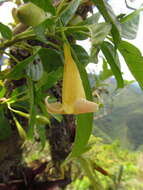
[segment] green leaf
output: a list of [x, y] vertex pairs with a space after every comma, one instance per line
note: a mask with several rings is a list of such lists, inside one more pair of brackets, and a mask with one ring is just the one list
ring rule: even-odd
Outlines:
[[143, 12], [143, 8], [141, 8], [139, 9], [134, 11], [128, 15], [120, 19], [121, 25], [121, 27], [122, 31], [121, 29], [122, 35], [123, 37], [129, 39], [135, 39], [136, 37], [139, 25], [139, 19], [140, 15], [139, 15], [142, 10]]
[[26, 140], [27, 136], [25, 131], [22, 127], [18, 120], [17, 120], [15, 116], [13, 116], [13, 118], [15, 122], [19, 135], [20, 136], [22, 140]]
[[57, 69], [58, 67], [63, 65], [63, 62], [61, 54], [57, 51], [55, 50], [44, 48], [43, 47], [39, 53], [39, 55], [42, 61], [44, 68], [44, 69], [46, 72], [50, 72]]
[[79, 45], [73, 45], [72, 47], [76, 53], [76, 54], [78, 58], [79, 61], [80, 59], [81, 65], [82, 63], [85, 67], [89, 62], [89, 56], [85, 49], [81, 46]]
[[12, 37], [12, 33], [11, 29], [7, 26], [0, 22], [0, 32], [3, 37], [3, 38], [7, 39], [11, 39]]
[[126, 63], [133, 76], [134, 76], [137, 81], [142, 89], [143, 89], [143, 56], [142, 56], [140, 51], [137, 47], [130, 43], [125, 41], [121, 41], [118, 47], [119, 50], [122, 55], [123, 56]]
[[87, 19], [80, 23], [80, 25], [88, 25], [97, 24], [99, 19], [101, 15], [98, 11], [97, 13], [96, 13], [89, 17]]
[[91, 35], [91, 39], [92, 45], [90, 59], [91, 62], [96, 63], [98, 58], [97, 56], [99, 52], [99, 46], [104, 40], [109, 33], [111, 29], [111, 24], [107, 23], [98, 23], [100, 24], [95, 24], [88, 27], [90, 31]]
[[[77, 125], [76, 132], [75, 141], [70, 155], [68, 159], [72, 158], [73, 157], [77, 157], [79, 156], [86, 151], [89, 138], [92, 132], [93, 122], [93, 113], [89, 113], [85, 114], [80, 114], [76, 116], [77, 121]], [[82, 64], [80, 63], [76, 54], [72, 48], [73, 57], [74, 57], [78, 67], [81, 77], [83, 84], [87, 99], [92, 101], [92, 94], [91, 89], [88, 78], [86, 71]]]
[[4, 114], [4, 111], [2, 107], [0, 107], [0, 140], [3, 140], [9, 137], [11, 134], [12, 133], [10, 125], [7, 119]]
[[63, 73], [63, 69], [64, 68], [60, 67], [56, 70], [48, 73], [46, 72], [44, 73], [42, 79], [36, 84], [36, 88], [38, 89], [42, 88], [43, 92], [44, 91], [50, 88], [56, 84], [57, 82], [58, 81], [62, 79]]
[[143, 11], [143, 8], [140, 8], [136, 10], [131, 13], [130, 14], [125, 16], [120, 19], [120, 22], [123, 23], [127, 22], [131, 20], [136, 16], [139, 15], [140, 12]]
[[37, 130], [40, 138], [40, 140], [42, 147], [42, 151], [44, 149], [46, 142], [46, 131], [45, 126], [41, 124], [37, 124], [36, 128], [37, 126]]
[[16, 67], [15, 65], [14, 68], [10, 71], [12, 72], [9, 72], [6, 76], [6, 78], [14, 79], [17, 80], [23, 77], [21, 76], [24, 74], [24, 70], [28, 64], [32, 62], [33, 61], [35, 57], [38, 53], [40, 49], [41, 48], [39, 48], [34, 55], [33, 55], [18, 63], [17, 63]]
[[86, 114], [81, 114], [76, 116], [77, 125], [76, 132], [75, 140], [70, 157], [77, 157], [84, 153], [86, 151], [89, 138], [92, 132], [93, 120], [93, 113], [90, 113]]
[[[101, 15], [98, 11], [97, 13], [93, 14], [91, 14], [93, 15], [89, 17], [84, 20], [78, 22], [78, 18], [77, 16], [77, 20], [77, 25], [75, 21], [76, 21], [76, 19], [74, 22], [74, 16], [73, 18], [70, 22], [71, 25], [81, 26], [84, 25], [88, 25], [97, 24], [99, 19]], [[80, 16], [79, 18], [81, 18]]]
[[136, 38], [139, 25], [139, 15], [134, 15], [136, 16], [132, 17], [132, 19], [128, 21], [121, 24], [121, 34], [123, 38], [129, 39], [131, 40]]
[[101, 183], [100, 184], [100, 179], [99, 181], [98, 176], [94, 170], [91, 163], [90, 164], [90, 159], [88, 159], [88, 160], [82, 157], [79, 157], [77, 160], [80, 164], [84, 171], [86, 176], [88, 177], [91, 182], [91, 183], [93, 190], [105, 190]]
[[29, 113], [30, 117], [29, 122], [28, 137], [30, 139], [32, 139], [34, 135], [34, 128], [36, 121], [36, 112], [35, 97], [35, 92], [34, 85], [31, 79], [27, 77], [27, 81], [28, 87], [29, 93], [28, 91], [29, 95], [29, 99], [30, 109]]
[[52, 4], [52, 0], [24, 0], [24, 2], [32, 2], [33, 3], [42, 9], [46, 12], [49, 12], [53, 14], [54, 16], [55, 14], [55, 9]]
[[92, 46], [96, 46], [95, 47], [101, 44], [109, 33], [111, 29], [111, 24], [107, 23], [99, 23], [97, 24], [96, 24], [88, 26], [89, 29], [91, 33]]
[[6, 88], [5, 87], [0, 85], [0, 98], [4, 97], [4, 96], [6, 92]]
[[110, 5], [104, 0], [92, 0], [95, 4], [96, 5], [100, 12], [103, 16], [106, 22], [110, 23], [112, 24], [112, 28], [111, 33], [113, 37], [114, 41], [115, 44], [117, 45], [120, 41], [121, 40], [120, 37], [120, 24], [116, 18], [116, 17]]
[[44, 42], [45, 42], [46, 44], [47, 40], [45, 36], [45, 31], [48, 29], [49, 32], [54, 33], [55, 25], [55, 19], [53, 19], [49, 18], [45, 20], [41, 23], [33, 28], [35, 33], [36, 33], [36, 34], [38, 38], [39, 39]]
[[65, 27], [62, 28], [64, 28], [66, 29], [65, 34], [68, 36], [69, 35], [73, 37], [77, 40], [84, 40], [90, 37], [88, 36], [90, 35], [88, 25], [87, 26], [85, 25], [78, 25], [80, 26], [76, 25], [78, 26], [71, 26], [70, 28], [70, 26], [65, 28]]
[[80, 0], [72, 0], [72, 1], [68, 3], [68, 5], [61, 14], [60, 17], [63, 24], [63, 25], [67, 25], [68, 23], [74, 15], [80, 3]]
[[103, 59], [103, 65], [102, 70], [99, 74], [99, 80], [103, 81], [106, 80], [113, 75], [112, 70], [108, 68], [107, 63], [105, 59]]
[[115, 56], [117, 56], [113, 46], [108, 42], [103, 42], [101, 46], [101, 49], [107, 61], [110, 66], [115, 77], [117, 82], [117, 88], [123, 88], [124, 86], [124, 82], [122, 76], [122, 74], [119, 67], [119, 63], [117, 57]]
[[70, 34], [72, 35], [75, 40], [80, 40], [78, 41], [85, 40], [89, 37], [89, 32], [78, 31], [76, 32], [71, 32]]

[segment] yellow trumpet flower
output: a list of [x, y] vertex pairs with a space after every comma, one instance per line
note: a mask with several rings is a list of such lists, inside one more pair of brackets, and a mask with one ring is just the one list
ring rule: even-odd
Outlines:
[[62, 95], [62, 103], [58, 102], [54, 103], [48, 103], [48, 96], [45, 100], [48, 112], [50, 113], [57, 114], [78, 114], [92, 112], [96, 112], [98, 109], [98, 104], [95, 103], [90, 101], [86, 100], [86, 98], [83, 86], [82, 81], [80, 77], [80, 74], [76, 65], [72, 57], [70, 47], [68, 44], [64, 44], [64, 55], [65, 59], [64, 68], [63, 80]]

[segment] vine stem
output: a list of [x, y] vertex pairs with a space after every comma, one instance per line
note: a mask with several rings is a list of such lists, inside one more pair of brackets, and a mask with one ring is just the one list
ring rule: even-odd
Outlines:
[[36, 35], [34, 34], [30, 34], [32, 35], [22, 36], [24, 37], [20, 36], [22, 37], [16, 36], [10, 40], [5, 41], [4, 43], [0, 44], [0, 50], [4, 50], [9, 47], [10, 47], [14, 44], [21, 41], [30, 39], [34, 37], [36, 37]]
[[[7, 103], [8, 109], [13, 112], [19, 115], [28, 119], [30, 118], [30, 115], [27, 113], [17, 110], [13, 109], [10, 105], [11, 104]], [[50, 123], [49, 119], [47, 117], [40, 115], [36, 115], [36, 120], [41, 123], [48, 124]]]
[[13, 55], [5, 51], [4, 54], [8, 56], [12, 59], [17, 63], [19, 62]]
[[67, 2], [67, 0], [62, 0], [57, 8], [56, 15], [59, 15], [60, 13], [60, 12], [64, 6]]
[[[36, 34], [31, 30], [28, 30], [26, 31], [16, 35], [10, 40], [8, 40], [0, 44], [0, 51], [4, 51], [6, 48], [10, 47], [16, 43], [22, 41], [31, 39], [36, 38]], [[47, 44], [48, 44], [55, 47], [55, 48], [59, 48], [57, 45], [51, 42], [47, 42]], [[46, 33], [46, 35], [52, 36], [51, 35], [50, 33]]]

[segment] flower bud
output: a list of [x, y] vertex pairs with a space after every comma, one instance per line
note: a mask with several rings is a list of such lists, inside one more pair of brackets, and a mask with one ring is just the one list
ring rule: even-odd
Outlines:
[[19, 7], [17, 11], [17, 16], [20, 22], [28, 26], [33, 26], [33, 27], [39, 24], [45, 20], [46, 16], [45, 12], [43, 11], [45, 10], [43, 10], [34, 4], [30, 2], [25, 4], [24, 4]]

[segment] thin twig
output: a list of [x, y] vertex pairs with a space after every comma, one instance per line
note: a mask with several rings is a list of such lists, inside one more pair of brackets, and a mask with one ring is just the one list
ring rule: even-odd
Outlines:
[[12, 59], [17, 63], [19, 63], [19, 61], [11, 54], [7, 52], [4, 52], [4, 54], [8, 56]]

